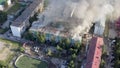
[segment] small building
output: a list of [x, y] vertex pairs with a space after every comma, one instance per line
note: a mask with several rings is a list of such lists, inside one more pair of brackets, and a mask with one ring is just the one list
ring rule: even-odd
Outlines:
[[5, 7], [6, 2], [8, 6], [11, 5], [11, 0], [0, 0], [0, 9], [2, 12], [5, 8]]
[[100, 62], [101, 62], [102, 48], [103, 42], [103, 38], [99, 37], [93, 37], [91, 40], [89, 47], [88, 53], [87, 54], [87, 58], [85, 68], [99, 68]]
[[42, 4], [42, 0], [34, 0], [22, 13], [15, 21], [14, 20], [10, 26], [13, 36], [19, 37], [23, 36], [22, 35], [29, 26], [30, 24], [29, 22], [29, 18], [33, 16], [37, 11], [38, 13], [39, 8], [41, 5]]

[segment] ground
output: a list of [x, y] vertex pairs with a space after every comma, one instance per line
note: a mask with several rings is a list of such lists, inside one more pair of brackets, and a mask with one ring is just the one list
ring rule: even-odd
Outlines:
[[11, 61], [15, 54], [17, 49], [18, 49], [19, 44], [18, 43], [7, 40], [1, 39], [0, 37], [0, 61], [6, 63], [4, 64], [8, 65], [10, 61]]
[[20, 68], [47, 68], [47, 64], [45, 62], [37, 60], [38, 59], [34, 59], [26, 56], [24, 56], [20, 58], [16, 64], [17, 67]]

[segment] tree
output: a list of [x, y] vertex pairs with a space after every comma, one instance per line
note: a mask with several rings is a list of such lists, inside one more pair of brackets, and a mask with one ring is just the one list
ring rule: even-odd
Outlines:
[[64, 50], [58, 45], [57, 44], [57, 49], [60, 51]]
[[114, 68], [120, 68], [120, 60], [116, 60], [115, 63]]
[[69, 46], [70, 45], [70, 41], [67, 37], [66, 39], [64, 39], [65, 44]]
[[37, 13], [35, 13], [33, 17], [30, 17], [29, 22], [32, 24], [34, 21], [38, 20], [37, 15]]
[[23, 53], [24, 51], [25, 53], [25, 49], [23, 47], [19, 47], [19, 51]]
[[48, 51], [47, 55], [52, 56], [52, 52], [49, 48]]
[[37, 33], [38, 41], [41, 43], [45, 43], [45, 34], [40, 33], [42, 34], [40, 34], [39, 32]]
[[73, 60], [71, 60], [68, 65], [68, 68], [75, 68], [75, 65]]
[[0, 11], [0, 24], [1, 24], [7, 20], [7, 13], [2, 11]]
[[51, 45], [56, 46], [55, 43], [56, 43], [55, 38], [56, 37], [52, 36], [51, 41], [52, 42]]
[[74, 59], [78, 56], [75, 54], [76, 53], [72, 54], [72, 59]]
[[25, 39], [29, 40], [34, 41], [35, 39], [32, 34], [33, 33], [27, 32], [26, 32], [24, 36], [25, 36]]
[[104, 68], [105, 64], [105, 62], [102, 58], [100, 65], [100, 68]]
[[80, 49], [81, 44], [79, 42], [75, 42], [74, 48], [75, 47], [76, 49]]

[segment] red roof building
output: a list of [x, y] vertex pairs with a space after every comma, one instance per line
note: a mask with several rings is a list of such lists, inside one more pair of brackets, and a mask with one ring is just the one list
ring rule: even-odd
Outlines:
[[86, 68], [99, 68], [100, 62], [101, 62], [102, 48], [103, 42], [103, 38], [97, 37], [93, 37], [91, 40], [89, 47], [88, 53], [87, 56], [87, 61], [85, 67]]

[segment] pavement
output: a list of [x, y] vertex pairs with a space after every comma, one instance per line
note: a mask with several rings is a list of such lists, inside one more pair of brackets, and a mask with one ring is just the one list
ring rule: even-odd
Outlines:
[[115, 63], [111, 63], [111, 60], [115, 57], [112, 56], [113, 52], [112, 54], [113, 51], [111, 45], [111, 40], [108, 40], [107, 38], [103, 39], [105, 40], [105, 44], [107, 44], [105, 46], [108, 56], [106, 59], [106, 61], [105, 68], [113, 68], [111, 66]]

